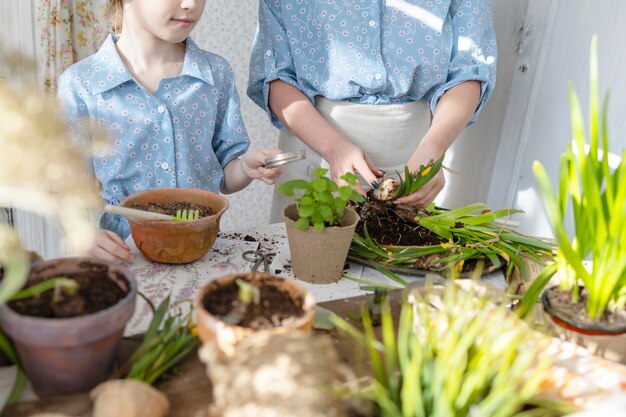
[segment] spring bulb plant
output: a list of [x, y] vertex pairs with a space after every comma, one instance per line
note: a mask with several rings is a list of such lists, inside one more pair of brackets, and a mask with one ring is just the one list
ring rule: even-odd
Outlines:
[[278, 191], [289, 197], [293, 197], [297, 205], [299, 218], [296, 222], [295, 227], [302, 230], [312, 227], [320, 231], [327, 227], [337, 225], [343, 217], [345, 209], [349, 201], [359, 202], [363, 201], [363, 197], [351, 187], [357, 185], [357, 178], [355, 174], [350, 172], [346, 173], [340, 177], [347, 185], [340, 186], [325, 175], [329, 169], [317, 168], [311, 174], [311, 180], [296, 179], [288, 181], [277, 186]]
[[550, 378], [551, 357], [544, 351], [547, 340], [530, 331], [527, 325], [504, 307], [492, 304], [484, 297], [460, 289], [454, 284], [449, 284], [441, 296], [431, 288], [427, 293], [411, 292], [403, 304], [396, 324], [388, 301], [382, 302], [380, 338], [376, 336], [369, 311], [365, 306], [362, 310], [363, 331], [358, 329], [343, 319], [333, 315], [332, 320], [340, 331], [352, 338], [365, 351], [372, 369], [372, 377], [358, 380], [362, 383], [358, 388], [347, 393], [348, 397], [361, 399], [373, 405], [373, 416], [380, 417], [467, 417], [558, 416], [572, 412], [571, 406], [541, 396]]
[[[524, 315], [529, 311], [543, 288], [556, 272], [561, 290], [570, 292], [572, 303], [578, 302], [583, 286], [586, 293], [586, 311], [589, 318], [595, 320], [601, 318], [607, 310], [624, 310], [626, 302], [626, 151], [622, 152], [619, 162], [614, 168], [609, 165], [609, 139], [607, 121], [608, 93], [600, 110], [598, 72], [597, 39], [594, 35], [591, 46], [590, 63], [589, 131], [587, 136], [580, 102], [573, 86], [568, 84], [571, 124], [573, 139], [560, 159], [558, 182], [556, 193], [541, 162], [535, 161], [533, 168], [548, 219], [553, 231], [557, 244], [556, 262], [544, 270], [529, 290], [521, 305], [520, 314]], [[565, 225], [570, 212], [573, 220], [573, 229], [569, 234]]]

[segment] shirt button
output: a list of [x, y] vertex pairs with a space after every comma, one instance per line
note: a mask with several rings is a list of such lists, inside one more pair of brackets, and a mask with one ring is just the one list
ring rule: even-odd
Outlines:
[[376, 26], [376, 22], [374, 20], [370, 20], [368, 24], [369, 24], [370, 27], [374, 27]]
[[271, 50], [267, 50], [265, 54], [265, 57], [269, 58], [270, 56], [271, 58], [272, 52]]
[[165, 109], [165, 107], [161, 105], [162, 106], [158, 106], [157, 111], [160, 113], [164, 113]]
[[374, 76], [376, 80], [380, 80], [382, 79], [382, 75], [380, 73], [376, 73], [378, 74], [374, 74], [376, 75]]
[[166, 162], [164, 162], [161, 164], [161, 168], [164, 170], [168, 170], [169, 166], [170, 165]]

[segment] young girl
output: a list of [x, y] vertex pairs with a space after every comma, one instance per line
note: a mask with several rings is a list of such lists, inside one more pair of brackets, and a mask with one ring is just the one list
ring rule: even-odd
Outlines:
[[[262, 150], [248, 151], [249, 141], [240, 111], [240, 104], [231, 67], [222, 57], [202, 50], [188, 37], [203, 13], [206, 0], [109, 0], [107, 11], [113, 22], [114, 33], [108, 37], [97, 53], [73, 65], [60, 76], [58, 95], [63, 111], [71, 124], [86, 116], [109, 132], [112, 142], [108, 148], [93, 156], [93, 167], [102, 189], [102, 195], [107, 204], [117, 205], [126, 195], [147, 189], [169, 187], [201, 188], [216, 192], [231, 193], [243, 189], [255, 178], [272, 185], [281, 173], [281, 168], [264, 169], [264, 160], [280, 150]], [[132, 259], [129, 248], [123, 241], [131, 232], [125, 218], [104, 213], [100, 221], [100, 229], [91, 255], [119, 262]]]
[[[424, 164], [441, 157], [468, 123], [475, 120], [495, 86], [496, 44], [488, 0], [378, 0], [369, 2], [260, 0], [258, 28], [251, 59], [248, 96], [269, 113], [273, 124], [282, 129], [278, 145], [285, 151], [301, 148], [307, 149], [307, 161], [314, 165], [324, 164], [330, 167], [331, 177], [336, 180], [347, 171], [356, 172], [369, 184], [376, 182], [382, 171], [402, 172], [405, 165], [414, 171]], [[445, 180], [442, 171], [417, 192], [395, 202], [425, 207], [444, 188]], [[285, 167], [283, 179], [306, 176], [307, 164]], [[271, 220], [278, 221], [285, 202], [282, 196], [275, 194]]]

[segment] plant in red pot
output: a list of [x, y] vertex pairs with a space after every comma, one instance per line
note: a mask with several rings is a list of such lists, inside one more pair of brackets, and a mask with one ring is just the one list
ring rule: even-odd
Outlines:
[[[35, 392], [40, 395], [66, 394], [88, 390], [104, 380], [110, 375], [122, 339], [124, 328], [134, 311], [136, 295], [136, 285], [128, 270], [123, 266], [87, 257], [73, 257], [38, 262], [31, 267], [25, 289], [12, 297], [12, 301], [0, 307], [0, 325], [14, 343], [21, 363]], [[40, 286], [52, 284], [50, 288], [42, 292]]]
[[250, 273], [239, 273], [223, 276], [209, 283], [200, 290], [195, 305], [198, 335], [203, 342], [214, 342], [222, 352], [229, 354], [233, 352], [236, 345], [245, 337], [258, 331], [269, 332], [274, 334], [295, 331], [311, 333], [316, 305], [313, 295], [307, 290], [293, 281], [264, 273], [252, 272]]
[[[561, 157], [558, 190], [555, 195], [544, 167], [537, 161], [533, 167], [547, 214], [557, 242], [557, 261], [545, 269], [530, 288], [522, 305], [521, 313], [525, 313], [537, 298], [539, 293], [555, 273], [559, 284], [545, 290], [541, 296], [544, 309], [559, 336], [585, 346], [592, 352], [610, 359], [626, 363], [626, 153], [622, 153], [621, 159], [617, 166], [611, 166], [606, 118], [606, 100], [601, 113], [599, 107], [597, 48], [597, 38], [592, 39], [590, 78], [590, 121], [589, 142], [586, 136], [580, 103], [573, 88], [569, 88], [573, 142]], [[573, 230], [569, 234], [565, 225], [570, 211], [573, 218]]]
[[180, 221], [170, 220], [150, 220], [129, 216], [128, 218], [133, 239], [136, 245], [145, 257], [151, 261], [172, 264], [182, 264], [192, 262], [204, 256], [213, 245], [217, 237], [221, 217], [228, 208], [228, 201], [222, 196], [205, 190], [177, 188], [164, 188], [147, 190], [130, 195], [120, 202], [120, 206], [176, 216], [178, 210], [198, 210], [199, 215], [197, 219]]

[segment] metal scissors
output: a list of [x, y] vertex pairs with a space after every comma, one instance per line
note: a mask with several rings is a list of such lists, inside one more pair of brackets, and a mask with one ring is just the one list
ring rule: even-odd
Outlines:
[[260, 251], [254, 250], [249, 250], [244, 252], [242, 256], [244, 260], [254, 263], [251, 269], [251, 272], [257, 272], [262, 262], [263, 266], [263, 272], [270, 273], [269, 262], [270, 264], [271, 257], [275, 256], [275, 253], [264, 253]]

